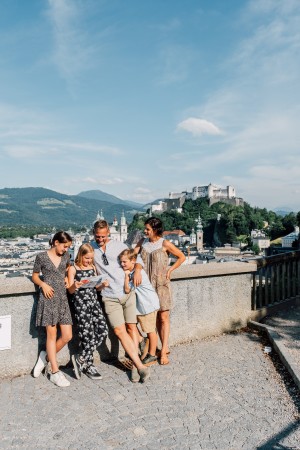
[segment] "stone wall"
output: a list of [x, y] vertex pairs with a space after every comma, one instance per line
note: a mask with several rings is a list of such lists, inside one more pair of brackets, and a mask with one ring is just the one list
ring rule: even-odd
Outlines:
[[[220, 334], [243, 327], [252, 316], [251, 307], [251, 293], [252, 273], [256, 271], [256, 263], [229, 262], [221, 264], [213, 263], [202, 265], [183, 266], [173, 273], [172, 282], [174, 305], [171, 315], [171, 345], [177, 344], [192, 340]], [[34, 286], [30, 280], [25, 278], [1, 279], [0, 302], [0, 316], [11, 315], [12, 339], [11, 350], [0, 350], [0, 376], [15, 376], [25, 373], [29, 373], [35, 363], [39, 349], [44, 348], [45, 342], [45, 334], [43, 329], [39, 330], [34, 326], [37, 297]], [[112, 356], [122, 356], [123, 352], [110, 329], [110, 336], [95, 355], [96, 361], [99, 357], [104, 360]], [[76, 350], [77, 342], [75, 329], [75, 338], [69, 348], [65, 348], [59, 355], [59, 363], [67, 363], [70, 357], [70, 353]]]

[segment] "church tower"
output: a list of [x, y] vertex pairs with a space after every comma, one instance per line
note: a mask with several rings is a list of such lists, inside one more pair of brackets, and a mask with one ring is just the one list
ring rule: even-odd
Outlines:
[[199, 213], [198, 219], [196, 221], [197, 225], [196, 226], [196, 241], [197, 251], [199, 252], [203, 251], [203, 230], [202, 221]]
[[97, 221], [104, 220], [103, 212], [101, 208], [100, 212], [99, 214], [99, 210], [96, 217], [96, 221], [95, 219], [94, 223]]
[[118, 221], [116, 216], [115, 214], [113, 221], [113, 226], [117, 227], [118, 225]]
[[190, 245], [195, 245], [196, 243], [196, 234], [194, 228], [192, 228], [190, 235]]
[[73, 245], [73, 261], [75, 261], [77, 254], [79, 249], [82, 244], [82, 238], [80, 234], [77, 234], [73, 240], [74, 244]]
[[127, 225], [125, 215], [123, 210], [120, 223], [120, 240], [121, 242], [125, 242], [127, 240], [128, 234], [128, 227]]

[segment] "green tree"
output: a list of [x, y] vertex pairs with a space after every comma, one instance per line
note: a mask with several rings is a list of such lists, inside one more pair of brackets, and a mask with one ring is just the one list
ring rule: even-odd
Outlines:
[[136, 229], [141, 230], [141, 231], [144, 230], [144, 223], [146, 219], [147, 216], [146, 213], [136, 213], [133, 217], [133, 219], [131, 223], [129, 224], [128, 228], [128, 232], [132, 231]]
[[257, 244], [253, 244], [251, 247], [251, 250], [255, 253], [253, 254], [258, 255], [260, 253], [260, 249], [258, 245]]
[[285, 233], [288, 234], [294, 231], [295, 226], [297, 223], [297, 218], [295, 214], [296, 213], [291, 212], [282, 218], [282, 224], [285, 229]]

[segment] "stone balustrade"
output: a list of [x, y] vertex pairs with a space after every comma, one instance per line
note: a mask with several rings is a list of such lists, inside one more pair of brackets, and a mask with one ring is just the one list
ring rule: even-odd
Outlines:
[[[171, 334], [170, 341], [171, 345], [177, 344], [229, 332], [246, 326], [249, 319], [253, 318], [255, 313], [251, 309], [251, 295], [253, 274], [257, 269], [256, 263], [228, 262], [223, 264], [213, 263], [201, 265], [183, 266], [172, 273], [172, 287], [174, 302], [174, 308], [171, 314]], [[44, 329], [36, 329], [35, 324], [35, 315], [37, 300], [36, 288], [28, 278], [1, 278], [0, 283], [0, 316], [11, 316], [11, 349], [0, 350], [0, 377], [17, 376], [23, 373], [29, 373], [35, 363], [39, 350], [45, 346], [45, 334]], [[94, 358], [108, 359], [111, 355], [120, 357], [123, 353], [116, 339], [110, 329], [109, 337], [96, 353]], [[75, 329], [75, 337], [69, 348], [65, 348], [59, 355], [59, 362], [63, 364], [69, 361], [71, 352], [76, 350], [77, 342]]]

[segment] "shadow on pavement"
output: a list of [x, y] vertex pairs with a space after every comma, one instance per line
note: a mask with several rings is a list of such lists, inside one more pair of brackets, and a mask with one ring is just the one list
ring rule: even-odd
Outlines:
[[292, 306], [287, 309], [281, 310], [274, 314], [265, 317], [261, 322], [266, 325], [270, 326], [276, 330], [279, 334], [282, 333], [288, 341], [289, 348], [295, 348], [300, 350], [299, 346], [300, 336], [300, 306]]
[[[269, 354], [265, 354], [265, 357], [271, 360], [276, 371], [279, 375], [289, 395], [295, 406], [297, 413], [295, 416], [295, 420], [275, 435], [256, 448], [256, 450], [300, 450], [300, 444], [296, 446], [287, 446], [280, 444], [280, 442], [296, 431], [300, 426], [300, 393], [291, 376], [275, 351], [273, 351]], [[270, 343], [266, 334], [261, 332], [257, 332], [250, 328], [244, 328], [243, 330], [247, 335], [250, 340], [260, 341], [263, 353], [264, 346], [270, 346]]]
[[289, 424], [289, 425], [260, 446], [256, 447], [256, 450], [299, 450], [300, 446], [295, 447], [295, 446], [290, 447], [290, 446], [281, 445], [279, 442], [287, 437], [292, 433], [296, 431], [299, 428], [300, 424], [298, 421], [294, 421]]

